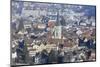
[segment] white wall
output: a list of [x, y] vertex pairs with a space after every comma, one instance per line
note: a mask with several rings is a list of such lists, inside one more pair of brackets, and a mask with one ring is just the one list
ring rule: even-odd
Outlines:
[[[10, 0], [1, 0], [0, 3], [0, 67], [11, 67], [9, 66], [10, 62]], [[99, 42], [100, 38], [100, 32], [99, 27], [100, 29], [100, 0], [31, 0], [34, 1], [49, 2], [65, 3], [74, 4], [83, 4], [92, 5], [96, 5], [97, 7], [97, 19], [96, 24], [97, 22], [96, 26], [97, 24], [97, 60], [96, 62], [92, 62], [78, 63], [61, 64], [46, 65], [38, 65], [37, 67], [53, 67], [51, 66], [56, 67], [99, 67], [100, 63], [100, 40]], [[26, 67], [30, 67], [32, 66], [28, 66]], [[37, 66], [33, 66], [35, 67]]]

